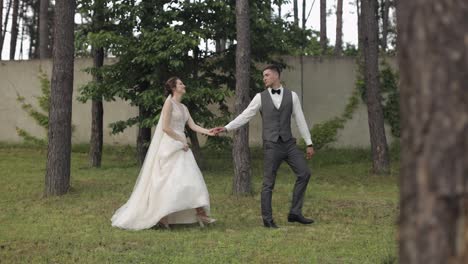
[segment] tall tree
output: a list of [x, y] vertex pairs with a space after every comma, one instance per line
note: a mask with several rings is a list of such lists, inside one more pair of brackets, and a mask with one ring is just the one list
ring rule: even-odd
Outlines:
[[[3, 33], [0, 37], [0, 58], [2, 53], [5, 37], [7, 30], [10, 14], [11, 8], [14, 0], [10, 0], [7, 7], [3, 24]], [[1, 21], [0, 21], [1, 24], [3, 22]], [[3, 13], [3, 10], [2, 11]]]
[[50, 58], [51, 54], [49, 46], [49, 14], [49, 1], [51, 0], [39, 0], [40, 1], [39, 20], [39, 55], [40, 59], [45, 59]]
[[[90, 166], [95, 167], [100, 167], [101, 165], [103, 145], [103, 104], [101, 95], [97, 95], [92, 99], [91, 108], [92, 120], [91, 129], [91, 133], [89, 155]], [[98, 85], [102, 83], [102, 77], [100, 71], [101, 68], [104, 64], [104, 47], [101, 45], [95, 44], [92, 49], [93, 57], [93, 65], [94, 69], [93, 80]], [[104, 29], [106, 0], [94, 0], [94, 7], [93, 22], [92, 30], [97, 33]]]
[[343, 0], [337, 0], [336, 19], [337, 19], [336, 26], [336, 39], [334, 52], [335, 56], [341, 56], [342, 52], [342, 39], [343, 33], [342, 29], [343, 25]]
[[[2, 38], [3, 34], [3, 28], [2, 24], [3, 20], [3, 0], [0, 0], [0, 39]], [[1, 59], [1, 54], [2, 49], [0, 46], [0, 61]]]
[[281, 20], [282, 16], [282, 0], [278, 0], [277, 2], [278, 8], [278, 16]]
[[18, 37], [19, 28], [18, 27], [19, 17], [19, 13], [20, 9], [19, 0], [13, 0], [13, 4], [12, 23], [10, 41], [10, 57], [9, 55], [10, 60], [14, 60], [15, 55], [16, 51], [16, 48]]
[[390, 1], [391, 0], [382, 0], [381, 5], [380, 3], [381, 8], [382, 24], [382, 31], [381, 46], [383, 51], [386, 51], [388, 43], [389, 20]]
[[379, 174], [385, 174], [389, 172], [389, 160], [388, 147], [385, 133], [383, 109], [381, 102], [378, 60], [378, 36], [377, 32], [378, 22], [376, 14], [376, 6], [377, 0], [362, 0], [361, 4], [362, 20], [364, 43], [364, 64], [366, 91], [366, 101], [368, 113], [368, 120], [373, 162], [373, 172]]
[[293, 0], [293, 6], [294, 20], [294, 24], [297, 26], [299, 26], [299, 18], [298, 11], [299, 13], [298, 8], [298, 0]]
[[20, 16], [21, 26], [20, 40], [19, 57], [18, 55], [20, 61], [24, 59], [23, 54], [23, 45], [25, 37], [25, 19], [27, 14], [27, 8], [26, 1], [21, 1], [21, 6], [20, 10], [21, 10]]
[[56, 44], [53, 51], [53, 61], [49, 115], [48, 146], [45, 185], [45, 196], [60, 195], [67, 193], [69, 189], [70, 180], [71, 140], [71, 121], [74, 68], [74, 28], [75, 0], [62, 0], [56, 2], [55, 23], [55, 38]]
[[398, 55], [400, 74], [401, 125], [402, 135], [401, 140], [400, 209], [400, 240], [399, 263], [446, 263], [457, 264], [468, 263], [468, 87], [466, 83], [468, 79], [468, 3], [463, 0], [441, 2], [437, 0], [399, 1], [397, 8], [398, 46]]
[[25, 0], [28, 1], [28, 5], [27, 9], [32, 11], [32, 14], [30, 16], [26, 16], [25, 22], [27, 30], [27, 34], [29, 35], [29, 48], [28, 55], [29, 59], [34, 59], [39, 57], [39, 36], [38, 31], [39, 18], [40, 0]]
[[[249, 5], [249, 0], [236, 0], [236, 28], [237, 36], [236, 59], [236, 88], [235, 111], [236, 115], [240, 114], [248, 105], [250, 101], [249, 93], [250, 81], [250, 59], [251, 55], [250, 38]], [[249, 143], [249, 127], [247, 125], [234, 132], [233, 145], [234, 172], [233, 185], [233, 193], [238, 194], [244, 194], [251, 193], [251, 165]]]
[[326, 26], [327, 20], [327, 13], [326, 0], [320, 0], [320, 45], [322, 50], [322, 54], [325, 54], [327, 47], [327, 24]]
[[356, 14], [357, 18], [358, 42], [358, 49], [362, 54], [363, 50], [363, 42], [364, 44], [363, 35], [362, 17], [361, 6], [361, 0], [356, 0], [355, 5], [356, 3]]

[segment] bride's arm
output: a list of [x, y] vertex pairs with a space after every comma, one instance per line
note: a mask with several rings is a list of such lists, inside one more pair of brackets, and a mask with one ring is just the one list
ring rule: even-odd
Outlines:
[[167, 100], [164, 105], [162, 110], [163, 116], [164, 114], [163, 130], [165, 133], [174, 139], [186, 144], [187, 142], [186, 138], [185, 138], [174, 132], [174, 131], [170, 126], [172, 115], [172, 103], [168, 100]]
[[214, 134], [215, 133], [211, 133], [209, 130], [202, 127], [196, 124], [192, 118], [187, 108], [186, 109], [189, 117], [187, 122], [189, 127], [194, 131], [199, 133], [208, 135], [213, 136]]

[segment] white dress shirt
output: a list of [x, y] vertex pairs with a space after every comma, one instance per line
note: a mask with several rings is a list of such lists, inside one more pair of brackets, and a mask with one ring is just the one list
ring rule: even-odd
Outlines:
[[[257, 93], [248, 106], [244, 111], [227, 125], [225, 127], [227, 131], [235, 130], [249, 122], [257, 113], [261, 107], [261, 94]], [[300, 133], [307, 145], [311, 145], [312, 143], [310, 132], [305, 119], [300, 103], [298, 96], [295, 92], [291, 91], [292, 95], [293, 105], [293, 111], [292, 115], [295, 120]], [[268, 91], [276, 108], [278, 109], [280, 108], [284, 92], [282, 85], [279, 89], [281, 91], [280, 94], [272, 94], [271, 91], [272, 88], [268, 88]]]

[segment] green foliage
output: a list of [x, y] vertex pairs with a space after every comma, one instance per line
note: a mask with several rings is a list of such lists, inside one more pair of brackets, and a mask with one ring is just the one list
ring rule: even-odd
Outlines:
[[399, 138], [400, 136], [400, 114], [399, 110], [400, 108], [399, 97], [398, 78], [398, 74], [392, 69], [388, 63], [384, 61], [381, 68], [380, 75], [383, 111], [384, 117], [386, 121], [391, 127], [391, 132], [393, 136]]
[[[39, 71], [38, 77], [40, 84], [41, 96], [36, 97], [39, 108], [40, 109], [36, 109], [31, 103], [26, 102], [24, 97], [17, 93], [17, 100], [21, 105], [22, 109], [40, 126], [45, 130], [45, 133], [47, 136], [49, 119], [48, 115], [50, 104], [50, 80], [47, 74], [40, 68]], [[22, 128], [16, 127], [17, 134], [22, 138], [25, 142], [40, 145], [47, 145], [47, 138], [43, 139], [34, 136]], [[72, 133], [75, 128], [72, 124]]]
[[[400, 107], [399, 102], [398, 73], [394, 71], [385, 59], [380, 61], [379, 72], [380, 87], [381, 101], [383, 110], [385, 122], [389, 124], [391, 128], [391, 132], [393, 136], [399, 138], [400, 136], [400, 120], [399, 109]], [[362, 68], [358, 70], [358, 76], [356, 81], [356, 85], [361, 95], [361, 97], [365, 102], [366, 98], [366, 86], [362, 67], [359, 68]]]
[[360, 102], [359, 97], [359, 91], [356, 89], [354, 89], [352, 95], [349, 97], [348, 102], [342, 114], [338, 117], [336, 117], [322, 123], [315, 124], [311, 130], [311, 133], [314, 144], [314, 149], [320, 149], [325, 147], [337, 140], [338, 131], [344, 128], [345, 123], [352, 118], [353, 114], [357, 108]]
[[[20, 103], [23, 110], [28, 113], [29, 116], [33, 118], [36, 123], [43, 128], [47, 133], [48, 129], [48, 114], [50, 102], [50, 81], [46, 73], [44, 73], [40, 68], [38, 77], [40, 82], [41, 95], [36, 98], [40, 109], [37, 109], [32, 106], [32, 104], [26, 102], [25, 98], [19, 94], [17, 94], [17, 101]], [[17, 134], [21, 137], [27, 142], [38, 144], [46, 144], [48, 139], [41, 139], [34, 136], [29, 133], [22, 128], [16, 127]]]
[[[164, 100], [163, 87], [165, 80], [174, 75], [181, 77], [187, 87], [187, 93], [183, 102], [190, 110], [194, 120], [201, 125], [207, 127], [223, 125], [231, 118], [226, 103], [226, 98], [233, 96], [235, 88], [235, 53], [236, 47], [235, 0], [221, 1], [214, 0], [196, 1], [155, 0], [131, 1], [100, 0], [106, 2], [105, 19], [106, 23], [99, 28], [93, 22], [93, 11], [96, 7], [95, 2], [90, 0], [80, 0], [78, 9], [87, 22], [79, 26], [77, 34], [77, 48], [83, 52], [78, 54], [86, 55], [91, 46], [104, 47], [108, 53], [118, 58], [114, 64], [106, 65], [99, 69], [87, 68], [86, 72], [102, 77], [102, 83], [91, 82], [80, 88], [79, 100], [83, 102], [88, 100], [102, 98], [108, 101], [120, 98], [139, 108], [140, 115], [110, 124], [113, 133], [119, 133], [131, 126], [151, 127], [157, 123]], [[251, 47], [252, 60], [250, 65], [245, 65], [251, 69], [251, 96], [264, 89], [261, 74], [257, 67], [259, 63], [275, 63], [286, 66], [278, 57], [284, 55], [300, 54], [304, 45], [314, 46], [319, 37], [311, 31], [301, 29], [290, 22], [270, 17], [271, 0], [250, 1]], [[202, 43], [206, 41], [226, 40], [227, 45], [223, 51], [202, 50]], [[230, 143], [224, 140], [210, 138], [207, 145], [215, 149]], [[219, 114], [214, 114], [209, 105], [218, 106]]]

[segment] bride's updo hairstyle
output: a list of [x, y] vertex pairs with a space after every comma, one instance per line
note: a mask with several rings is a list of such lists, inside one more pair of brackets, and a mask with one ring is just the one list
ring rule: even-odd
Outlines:
[[165, 90], [165, 96], [173, 95], [173, 88], [174, 90], [177, 84], [177, 80], [180, 80], [180, 78], [175, 76], [170, 78], [166, 81], [166, 82], [164, 86]]

